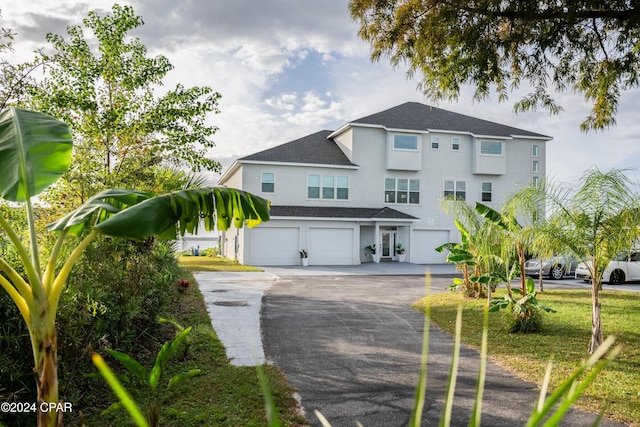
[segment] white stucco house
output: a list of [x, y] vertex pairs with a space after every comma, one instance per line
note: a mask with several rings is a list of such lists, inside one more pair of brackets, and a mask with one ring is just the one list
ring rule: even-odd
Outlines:
[[248, 191], [272, 201], [271, 220], [253, 229], [233, 229], [221, 234], [221, 242], [224, 255], [245, 264], [262, 265], [300, 265], [300, 250], [307, 251], [309, 265], [353, 265], [374, 260], [366, 247], [375, 244], [380, 262], [401, 260], [395, 248], [399, 244], [405, 248], [405, 262], [425, 264], [444, 264], [444, 255], [434, 251], [435, 246], [459, 239], [452, 219], [438, 208], [438, 199], [449, 194], [473, 204], [478, 201], [497, 207], [517, 186], [544, 178], [546, 143], [553, 138], [545, 135], [459, 114], [419, 103], [410, 102], [347, 123], [335, 131], [321, 131], [281, 145], [237, 159], [221, 178], [218, 184]]

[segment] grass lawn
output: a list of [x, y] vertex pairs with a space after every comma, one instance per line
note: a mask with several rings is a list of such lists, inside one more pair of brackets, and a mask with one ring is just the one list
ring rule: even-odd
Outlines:
[[[508, 334], [507, 330], [508, 320], [504, 313], [490, 313], [488, 346], [489, 356], [496, 363], [526, 380], [541, 384], [548, 362], [553, 359], [554, 367], [551, 385], [556, 385], [584, 359], [588, 357], [587, 351], [591, 333], [591, 296], [589, 290], [548, 290], [537, 295], [541, 304], [556, 309], [557, 313], [545, 314], [543, 320], [543, 332], [539, 334]], [[600, 374], [593, 385], [585, 391], [576, 406], [592, 411], [600, 411], [606, 404], [605, 416], [634, 426], [640, 426], [640, 293], [609, 291], [602, 291], [601, 295], [603, 328], [605, 336], [614, 335], [622, 350], [614, 362]], [[424, 309], [425, 303], [431, 304], [431, 321], [453, 335], [458, 304], [463, 304], [463, 322], [462, 341], [476, 348], [480, 348], [485, 300], [465, 299], [462, 294], [454, 292], [429, 296], [413, 304], [416, 309]], [[502, 296], [504, 292], [497, 291], [496, 297]]]
[[245, 271], [249, 272], [254, 271], [262, 271], [261, 269], [251, 266], [246, 266], [230, 259], [219, 257], [181, 255], [178, 259], [180, 266], [189, 271], [236, 271], [240, 272]]
[[[256, 367], [239, 367], [231, 365], [226, 357], [225, 350], [212, 328], [202, 295], [197, 286], [192, 285], [181, 298], [173, 315], [182, 326], [196, 326], [202, 333], [190, 334], [192, 341], [187, 355], [179, 353], [169, 361], [165, 378], [169, 378], [178, 373], [192, 369], [201, 369], [203, 373], [168, 390], [163, 399], [160, 426], [217, 426], [224, 427], [253, 426], [267, 426], [266, 412]], [[274, 366], [265, 365], [264, 369], [278, 413], [285, 426], [307, 425], [309, 421], [297, 414], [298, 404], [293, 396], [294, 390], [287, 383], [283, 372]], [[124, 410], [113, 414], [102, 416], [86, 417], [87, 425], [133, 425]], [[127, 387], [143, 410], [145, 401], [148, 397], [147, 388], [137, 388], [133, 383]], [[167, 339], [172, 338], [175, 333], [172, 326], [166, 325]], [[109, 358], [108, 363], [114, 368], [118, 368], [118, 363]], [[193, 277], [188, 273], [185, 277], [194, 283]]]

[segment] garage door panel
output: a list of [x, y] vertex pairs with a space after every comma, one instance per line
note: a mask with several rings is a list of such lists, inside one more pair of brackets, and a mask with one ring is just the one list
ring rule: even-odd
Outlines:
[[264, 227], [254, 229], [251, 242], [251, 264], [258, 265], [272, 266], [281, 265], [295, 265], [299, 264], [299, 254], [298, 250], [300, 238], [300, 232], [299, 228], [293, 227]]
[[309, 263], [312, 265], [349, 265], [353, 264], [353, 246], [354, 230], [341, 228], [311, 228], [309, 231]]
[[422, 264], [426, 264], [445, 263], [445, 259], [446, 253], [440, 253], [434, 250], [435, 248], [445, 243], [449, 242], [449, 231], [445, 230], [414, 230], [412, 234], [411, 249], [411, 262]]

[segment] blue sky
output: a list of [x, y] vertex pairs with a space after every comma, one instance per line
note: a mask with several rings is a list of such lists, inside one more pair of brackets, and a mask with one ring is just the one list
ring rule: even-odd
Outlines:
[[[357, 37], [357, 26], [350, 20], [347, 9], [348, 0], [267, 0], [201, 1], [137, 0], [117, 2], [131, 5], [146, 23], [136, 34], [153, 55], [161, 54], [169, 58], [175, 68], [164, 81], [169, 88], [180, 82], [186, 86], [206, 85], [221, 93], [220, 114], [211, 117], [211, 121], [221, 129], [213, 138], [217, 145], [210, 155], [222, 163], [224, 168], [229, 167], [235, 158], [277, 145], [323, 129], [335, 129], [347, 122], [408, 101], [415, 101], [553, 136], [547, 151], [547, 171], [550, 178], [559, 181], [574, 181], [589, 167], [596, 166], [602, 170], [640, 165], [640, 90], [628, 92], [621, 97], [616, 126], [603, 132], [581, 133], [578, 127], [591, 109], [581, 96], [568, 92], [556, 95], [565, 110], [555, 117], [543, 110], [515, 115], [511, 104], [527, 91], [512, 94], [510, 102], [498, 103], [496, 97], [481, 103], [473, 103], [470, 89], [464, 88], [457, 102], [435, 104], [416, 91], [417, 80], [407, 80], [404, 68], [394, 69], [384, 61], [371, 64], [369, 46]], [[71, 0], [57, 1], [31, 0], [27, 2], [9, 2], [0, 6], [2, 26], [16, 31], [16, 59], [29, 59], [34, 49], [46, 46], [44, 35], [49, 32], [66, 35], [66, 26], [80, 24], [90, 9], [108, 11], [114, 2], [101, 0], [86, 2]]]

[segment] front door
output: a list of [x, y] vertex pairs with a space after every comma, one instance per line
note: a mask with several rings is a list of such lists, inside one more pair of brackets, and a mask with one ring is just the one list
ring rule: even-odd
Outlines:
[[396, 231], [390, 230], [381, 230], [381, 244], [382, 248], [381, 253], [381, 259], [386, 259], [391, 260], [395, 255]]

